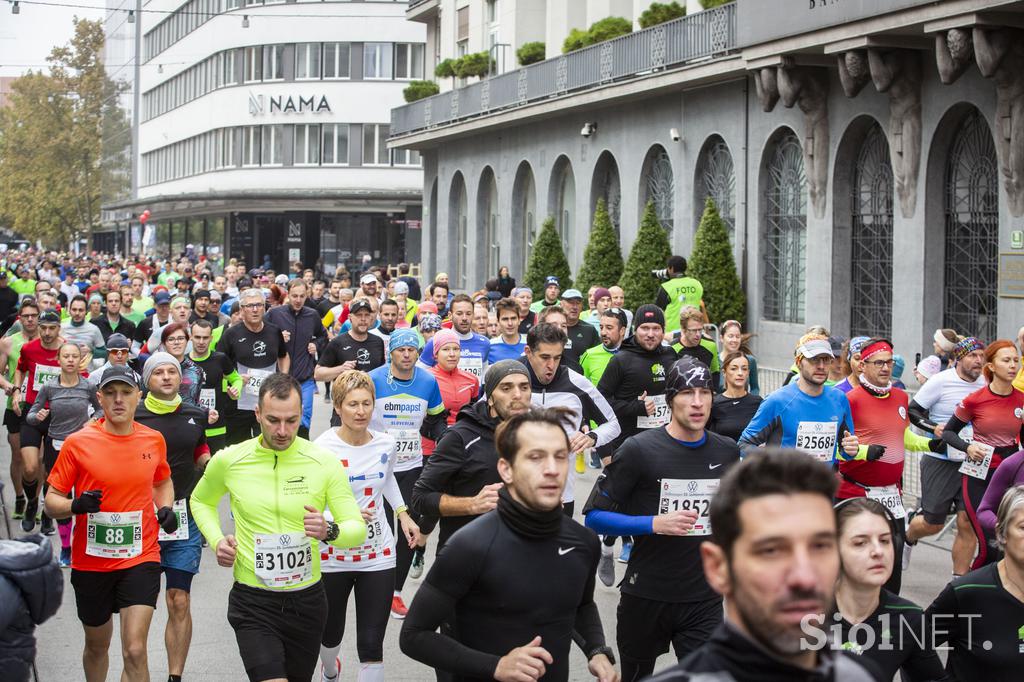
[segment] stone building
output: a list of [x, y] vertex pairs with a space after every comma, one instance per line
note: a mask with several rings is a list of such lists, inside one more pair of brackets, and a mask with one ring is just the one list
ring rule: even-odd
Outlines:
[[633, 242], [645, 202], [653, 200], [677, 254], [689, 255], [705, 196], [715, 197], [732, 231], [736, 262], [748, 297], [747, 322], [763, 365], [788, 367], [794, 342], [808, 324], [825, 324], [836, 333], [889, 335], [905, 356], [930, 349], [932, 330], [943, 325], [987, 339], [1013, 337], [1024, 316], [1024, 31], [1024, 2], [1005, 0], [738, 0], [732, 3], [460, 87], [392, 111], [391, 148], [419, 150], [424, 164], [423, 268], [447, 271], [458, 287], [475, 288], [505, 264], [520, 276], [542, 219], [554, 215], [572, 268], [580, 266], [597, 198], [608, 200], [625, 255]]

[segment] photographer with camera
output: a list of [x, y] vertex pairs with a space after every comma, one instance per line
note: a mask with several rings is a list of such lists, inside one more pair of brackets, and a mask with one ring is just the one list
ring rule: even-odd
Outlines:
[[683, 256], [672, 255], [667, 261], [666, 270], [651, 271], [653, 276], [666, 279], [661, 285], [654, 303], [665, 311], [666, 325], [665, 334], [669, 335], [680, 328], [679, 315], [682, 308], [687, 305], [699, 308], [707, 319], [702, 299], [703, 293], [703, 286], [698, 280], [686, 276], [687, 262]]

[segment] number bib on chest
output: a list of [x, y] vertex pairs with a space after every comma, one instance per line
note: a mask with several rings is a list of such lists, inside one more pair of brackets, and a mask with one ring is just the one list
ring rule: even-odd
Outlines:
[[240, 395], [238, 399], [238, 409], [253, 411], [257, 405], [259, 392], [263, 382], [273, 372], [267, 369], [244, 368], [244, 373], [241, 366], [238, 372], [246, 374], [247, 378]]
[[216, 393], [214, 388], [204, 388], [200, 390], [199, 402], [199, 406], [207, 410], [214, 410], [216, 407]]
[[836, 424], [832, 422], [800, 422], [798, 426], [795, 448], [803, 451], [809, 454], [819, 461], [828, 462], [832, 460], [836, 444]]
[[34, 384], [34, 389], [38, 392], [43, 386], [58, 382], [60, 377], [61, 371], [59, 367], [53, 367], [40, 364], [35, 365], [33, 380]]
[[310, 539], [300, 532], [277, 534], [254, 534], [254, 573], [265, 586], [273, 588], [285, 588], [309, 580], [312, 576], [312, 552]]
[[994, 451], [992, 446], [976, 442], [972, 443], [985, 452], [982, 462], [975, 462], [965, 458], [959, 469], [960, 473], [982, 480], [986, 480]]
[[642, 429], [657, 428], [663, 426], [669, 422], [670, 418], [670, 409], [663, 395], [648, 396], [655, 406], [655, 412], [651, 415], [637, 416], [637, 428]]
[[905, 518], [906, 513], [899, 490], [896, 485], [881, 487], [868, 487], [865, 495], [869, 498], [877, 501], [887, 508], [897, 520]]
[[162, 528], [159, 529], [158, 536], [158, 541], [168, 541], [187, 540], [189, 536], [188, 514], [185, 499], [175, 500], [172, 510], [177, 517], [178, 523], [178, 527], [174, 533], [167, 534]]
[[386, 522], [378, 509], [374, 517], [366, 523], [366, 540], [363, 545], [356, 547], [343, 549], [333, 548], [334, 555], [342, 557], [347, 561], [365, 559], [370, 555], [380, 555], [384, 549], [384, 540], [383, 527]]
[[142, 511], [130, 512], [96, 512], [87, 515], [87, 536], [86, 555], [110, 559], [129, 559], [140, 555], [142, 551]]
[[706, 536], [711, 534], [710, 513], [710, 503], [721, 482], [717, 479], [694, 479], [690, 480], [674, 479], [661, 479], [661, 494], [659, 504], [659, 515], [677, 511], [692, 510], [698, 512], [698, 517], [688, 535], [693, 536]]
[[460, 357], [458, 368], [470, 373], [477, 377], [479, 379], [481, 379], [483, 375], [483, 362], [481, 358], [477, 357]]
[[419, 432], [415, 430], [396, 430], [389, 433], [396, 439], [396, 464], [404, 464], [413, 461], [419, 461], [422, 457], [422, 441]]

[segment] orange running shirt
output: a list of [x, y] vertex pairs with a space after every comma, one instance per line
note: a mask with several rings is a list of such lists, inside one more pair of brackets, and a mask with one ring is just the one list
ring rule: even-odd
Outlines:
[[[101, 509], [102, 519], [97, 517], [91, 525], [87, 515], [75, 516], [72, 549], [72, 567], [77, 570], [92, 571], [109, 571], [123, 569], [147, 562], [159, 562], [158, 527], [154, 509], [153, 486], [170, 477], [165, 441], [160, 433], [139, 423], [134, 423], [134, 432], [124, 437], [106, 432], [101, 421], [86, 426], [66, 439], [47, 481], [52, 488], [78, 496], [84, 491], [102, 489]], [[98, 549], [88, 552], [90, 528], [114, 548], [97, 556]], [[130, 521], [134, 512], [141, 512], [141, 536], [135, 543], [122, 524]], [[117, 552], [123, 553], [124, 558], [110, 555]]]

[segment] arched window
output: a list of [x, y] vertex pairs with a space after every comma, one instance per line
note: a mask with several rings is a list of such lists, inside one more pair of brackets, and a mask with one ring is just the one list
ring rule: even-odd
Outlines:
[[725, 141], [717, 134], [706, 140], [699, 167], [696, 185], [699, 189], [695, 204], [697, 222], [703, 212], [706, 199], [709, 195], [714, 201], [729, 233], [731, 243], [735, 248], [735, 175], [732, 155]]
[[481, 248], [483, 257], [484, 275], [483, 280], [496, 276], [500, 259], [500, 246], [498, 230], [498, 209], [496, 180], [492, 169], [488, 165], [481, 176], [478, 192], [477, 207], [478, 233], [483, 239]]
[[997, 335], [997, 270], [999, 225], [998, 216], [998, 167], [995, 147], [990, 129], [981, 114], [975, 108], [962, 120], [950, 146], [945, 175], [945, 201], [944, 326], [966, 335], [973, 335], [985, 341], [992, 341]]
[[455, 252], [454, 271], [451, 275], [450, 283], [455, 287], [464, 289], [467, 285], [469, 256], [468, 251], [468, 203], [465, 182], [461, 172], [457, 172], [453, 177], [449, 199], [449, 234], [453, 240], [452, 246]]
[[674, 223], [674, 182], [672, 166], [668, 155], [664, 148], [659, 145], [655, 145], [649, 150], [645, 158], [641, 189], [641, 211], [649, 201], [653, 202], [656, 215], [666, 232], [671, 235]]
[[620, 234], [621, 200], [621, 187], [618, 166], [611, 152], [605, 151], [600, 156], [595, 166], [591, 194], [591, 224], [593, 220], [593, 212], [597, 204], [598, 199], [604, 199], [613, 226], [617, 234]]
[[518, 242], [520, 273], [525, 273], [527, 264], [537, 235], [536, 208], [536, 193], [533, 172], [528, 162], [523, 161], [518, 168], [513, 186], [512, 209], [512, 226], [514, 233], [518, 238], [513, 240], [514, 245]]
[[893, 231], [893, 200], [894, 182], [888, 143], [879, 123], [873, 123], [865, 136], [856, 159], [852, 175], [851, 218], [851, 312], [850, 329], [852, 335], [890, 337], [892, 325]]
[[554, 216], [557, 230], [561, 239], [567, 257], [572, 260], [573, 254], [572, 248], [575, 235], [575, 179], [571, 163], [567, 157], [561, 155], [553, 166], [551, 181], [549, 188], [549, 214]]
[[801, 145], [796, 135], [790, 130], [786, 130], [776, 140], [770, 151], [765, 170], [765, 221], [763, 239], [764, 292], [763, 297], [764, 317], [769, 320], [796, 323], [804, 323], [806, 256], [806, 219], [807, 197], [806, 180]]

